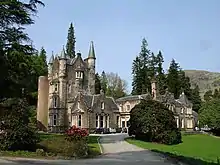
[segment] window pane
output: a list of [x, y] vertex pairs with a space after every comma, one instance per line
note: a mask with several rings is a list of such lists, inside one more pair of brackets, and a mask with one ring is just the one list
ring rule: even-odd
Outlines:
[[79, 115], [78, 118], [78, 126], [81, 127], [81, 115]]
[[100, 127], [104, 128], [103, 127], [103, 116], [100, 116]]
[[55, 91], [58, 91], [58, 84], [55, 84]]
[[122, 127], [125, 127], [125, 121], [122, 121]]

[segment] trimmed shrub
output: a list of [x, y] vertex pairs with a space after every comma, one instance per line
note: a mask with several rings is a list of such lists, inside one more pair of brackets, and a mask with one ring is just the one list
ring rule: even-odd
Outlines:
[[26, 100], [25, 99], [11, 98], [13, 99], [8, 99], [0, 105], [0, 111], [4, 112], [0, 115], [2, 123], [0, 125], [0, 130], [3, 130], [1, 134], [0, 135], [0, 150], [9, 150], [13, 151], [22, 150], [35, 151], [37, 142], [39, 142], [39, 137], [37, 133], [36, 129], [32, 124], [31, 126], [29, 117], [30, 115], [30, 111], [28, 108], [28, 104]]
[[140, 104], [136, 105], [131, 111], [130, 124], [129, 131], [129, 135], [135, 135], [135, 138], [138, 139], [151, 142], [154, 142], [166, 144], [177, 144], [181, 142], [181, 133], [179, 129], [177, 127], [173, 112], [171, 111], [161, 103], [157, 101], [152, 100], [148, 100], [148, 101], [143, 100]]

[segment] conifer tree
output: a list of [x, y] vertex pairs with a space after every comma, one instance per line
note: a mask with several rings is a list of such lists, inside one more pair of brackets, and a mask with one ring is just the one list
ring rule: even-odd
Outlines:
[[164, 73], [163, 67], [162, 65], [164, 61], [163, 60], [163, 56], [160, 50], [156, 57], [157, 61], [156, 62], [157, 67], [156, 68], [157, 77], [158, 89], [159, 94], [163, 94], [165, 93], [166, 85], [166, 77]]
[[101, 87], [101, 83], [99, 74], [97, 72], [95, 75], [95, 94], [100, 94]]
[[108, 84], [107, 79], [105, 72], [103, 71], [102, 70], [101, 79], [100, 77], [101, 84], [101, 88], [104, 92], [105, 94], [107, 91], [107, 82]]
[[42, 47], [39, 54], [40, 66], [42, 67], [41, 70], [42, 73], [41, 74], [42, 76], [46, 76], [48, 73], [48, 69], [47, 62], [46, 57], [47, 59], [46, 54], [46, 49], [45, 51], [44, 47]]
[[193, 105], [193, 110], [196, 112], [198, 112], [201, 107], [202, 101], [200, 96], [199, 87], [197, 84], [194, 89], [192, 89], [191, 97], [191, 101]]
[[191, 93], [192, 93], [190, 80], [189, 77], [186, 76], [184, 71], [180, 69], [179, 71], [179, 75], [180, 89], [181, 91], [179, 92], [184, 92], [186, 96], [187, 96], [190, 101], [191, 99]]
[[135, 57], [137, 58], [133, 61], [132, 72], [133, 76], [132, 87], [132, 95], [134, 95], [141, 94], [142, 92], [142, 85], [144, 81], [144, 79], [141, 74], [141, 68], [142, 70], [141, 62], [139, 57]]
[[149, 49], [148, 48], [148, 44], [145, 38], [143, 38], [141, 48], [140, 54], [136, 58], [133, 62], [132, 69], [133, 80], [132, 85], [132, 94], [140, 94], [147, 93], [151, 88], [151, 78], [152, 74], [150, 66], [151, 53]]
[[180, 68], [178, 62], [177, 64], [173, 58], [172, 61], [171, 61], [169, 69], [168, 68], [167, 81], [168, 91], [174, 94], [174, 97], [177, 99], [179, 96], [181, 92], [181, 83], [179, 77], [179, 70]]
[[67, 57], [72, 58], [76, 57], [75, 56], [75, 44], [76, 40], [74, 30], [73, 24], [71, 22], [68, 32], [67, 40], [66, 49]]

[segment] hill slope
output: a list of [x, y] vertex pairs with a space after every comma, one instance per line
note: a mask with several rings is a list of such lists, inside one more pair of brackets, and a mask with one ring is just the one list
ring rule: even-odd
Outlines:
[[198, 85], [200, 89], [200, 93], [203, 98], [204, 93], [208, 90], [214, 90], [216, 88], [220, 88], [220, 73], [216, 72], [212, 72], [200, 70], [184, 70], [187, 77], [188, 76], [190, 78], [192, 87], [196, 86], [195, 85], [195, 84], [199, 84]]

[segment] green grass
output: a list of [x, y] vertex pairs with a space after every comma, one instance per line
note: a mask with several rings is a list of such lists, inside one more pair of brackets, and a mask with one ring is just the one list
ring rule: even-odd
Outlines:
[[[49, 145], [50, 150], [55, 150], [60, 147], [56, 147], [59, 146], [65, 147], [64, 146], [65, 140], [63, 134], [49, 134], [44, 133], [40, 134], [40, 140], [39, 145], [38, 143], [39, 148], [46, 145], [47, 146]], [[14, 151], [16, 152], [8, 151], [0, 151], [0, 156], [13, 157], [18, 157], [37, 158], [43, 158], [48, 159], [61, 158], [58, 156], [54, 155], [54, 154], [49, 152], [44, 155], [40, 155], [35, 152], [23, 151]], [[89, 158], [97, 156], [101, 154], [99, 146], [97, 140], [100, 137], [96, 136], [89, 136], [88, 139], [89, 154], [88, 156]]]
[[[181, 144], [175, 145], [166, 145], [154, 143], [145, 142], [138, 140], [133, 139], [135, 138], [130, 138], [126, 139], [126, 141], [139, 147], [161, 153], [178, 158], [184, 159], [185, 157], [185, 161], [187, 158], [189, 163], [193, 158], [193, 160], [197, 160], [197, 164], [199, 164], [198, 162], [208, 163], [209, 162], [213, 162], [217, 163], [217, 159], [220, 158], [220, 138], [215, 137], [208, 135], [201, 134], [199, 135], [183, 135], [182, 138], [183, 142]], [[193, 164], [196, 165], [195, 161]]]
[[100, 137], [98, 136], [89, 136], [88, 139], [89, 153], [89, 157], [93, 157], [96, 156], [101, 155], [101, 153], [99, 145], [97, 141], [97, 139]]

